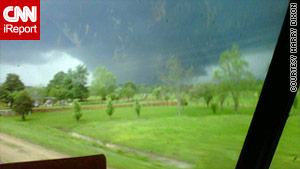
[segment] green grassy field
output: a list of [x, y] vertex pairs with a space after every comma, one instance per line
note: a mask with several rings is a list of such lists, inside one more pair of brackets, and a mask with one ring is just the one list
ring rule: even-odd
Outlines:
[[[256, 95], [240, 100], [241, 105], [239, 114], [234, 114], [231, 100], [226, 101], [223, 110], [218, 110], [215, 115], [205, 106], [203, 102], [190, 104], [184, 108], [182, 116], [177, 116], [177, 108], [174, 106], [142, 107], [141, 118], [137, 117], [133, 108], [117, 108], [111, 120], [104, 110], [84, 110], [82, 119], [77, 122], [73, 116], [73, 111], [53, 112], [31, 114], [26, 122], [22, 122], [20, 117], [0, 117], [0, 132], [4, 132], [59, 151], [75, 156], [104, 153], [107, 157], [109, 166], [118, 169], [139, 168], [137, 169], [178, 168], [143, 156], [122, 151], [117, 151], [96, 143], [87, 141], [69, 136], [64, 132], [74, 132], [110, 143], [116, 144], [167, 157], [180, 160], [194, 165], [193, 168], [206, 169], [225, 169], [234, 168], [243, 144], [255, 107], [257, 100]], [[297, 110], [292, 110], [292, 114], [289, 118], [271, 167], [273, 169], [294, 169], [299, 168], [300, 160], [300, 116], [298, 108]]]

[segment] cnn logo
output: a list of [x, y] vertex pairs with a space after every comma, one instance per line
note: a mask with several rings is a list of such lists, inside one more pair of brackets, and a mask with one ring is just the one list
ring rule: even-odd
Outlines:
[[1, 0], [0, 6], [0, 10], [2, 13], [2, 18], [0, 14], [0, 40], [40, 40], [40, 0]]
[[[28, 6], [23, 7], [23, 11], [19, 6], [12, 7], [14, 6], [9, 6], [4, 9], [3, 14], [4, 19], [9, 22], [18, 22], [20, 18], [23, 22], [27, 22], [28, 21], [28, 17], [31, 21], [32, 22], [36, 22], [37, 20], [37, 6], [32, 6], [32, 7], [31, 11]], [[11, 17], [7, 14], [10, 12], [14, 12], [14, 16], [12, 17]]]

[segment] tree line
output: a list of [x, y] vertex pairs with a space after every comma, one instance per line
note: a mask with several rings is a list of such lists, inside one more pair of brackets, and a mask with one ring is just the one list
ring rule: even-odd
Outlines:
[[[169, 100], [171, 97], [176, 99], [177, 103], [177, 114], [181, 116], [182, 106], [187, 105], [187, 95], [190, 99], [197, 100], [201, 98], [205, 100], [207, 107], [211, 106], [214, 111], [217, 105], [210, 105], [212, 98], [217, 96], [221, 109], [226, 98], [231, 96], [234, 102], [234, 107], [235, 113], [238, 113], [240, 93], [245, 90], [261, 90], [261, 81], [256, 80], [252, 74], [248, 69], [248, 62], [243, 58], [238, 46], [234, 45], [232, 48], [225, 51], [221, 54], [218, 64], [218, 68], [214, 73], [214, 75], [210, 81], [205, 83], [198, 83], [193, 78], [193, 67], [184, 66], [177, 57], [171, 56], [165, 64], [164, 70], [159, 77], [161, 85], [138, 85], [131, 81], [128, 81], [122, 84], [118, 84], [116, 76], [105, 67], [101, 66], [97, 67], [93, 73], [91, 85], [87, 86], [88, 77], [89, 73], [85, 65], [78, 65], [74, 70], [70, 69], [66, 72], [61, 71], [55, 74], [53, 78], [49, 82], [45, 88], [41, 88], [35, 87], [27, 89], [23, 95], [27, 95], [32, 99], [37, 100], [41, 100], [46, 97], [52, 97], [58, 100], [77, 100], [82, 101], [86, 99], [90, 96], [97, 96], [104, 100], [109, 99], [109, 102], [123, 98], [128, 99], [132, 98], [138, 93], [143, 94], [150, 93], [158, 99], [162, 99]], [[17, 97], [15, 93], [25, 90], [25, 87], [17, 74], [8, 74], [6, 80], [0, 88], [0, 100], [4, 103], [9, 103], [12, 108]]]

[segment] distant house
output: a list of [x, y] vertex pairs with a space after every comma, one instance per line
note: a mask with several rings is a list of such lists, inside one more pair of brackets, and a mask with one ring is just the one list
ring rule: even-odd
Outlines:
[[40, 105], [40, 101], [38, 100], [34, 100], [33, 106], [35, 107], [39, 107]]
[[56, 104], [57, 105], [63, 105], [68, 104], [68, 101], [66, 100], [59, 100], [61, 101], [57, 101]]
[[54, 101], [57, 99], [54, 97], [45, 97], [44, 100], [45, 100], [43, 106], [46, 107], [50, 107], [54, 105]]

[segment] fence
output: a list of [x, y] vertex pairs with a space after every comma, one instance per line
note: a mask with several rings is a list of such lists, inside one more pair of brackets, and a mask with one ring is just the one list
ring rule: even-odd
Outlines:
[[[34, 109], [33, 108], [32, 113], [45, 112], [63, 111], [73, 110], [72, 109], [74, 108], [70, 107], [62, 107], [60, 108], [52, 108], [38, 109]], [[172, 106], [177, 105], [177, 102], [162, 102], [158, 103], [149, 103], [139, 104], [143, 107], [160, 106]], [[100, 109], [104, 109], [107, 107], [105, 106], [89, 106], [85, 107], [82, 107], [82, 110], [89, 110]], [[115, 108], [121, 108], [132, 107], [135, 105], [133, 104], [127, 104], [125, 105], [114, 105]]]

